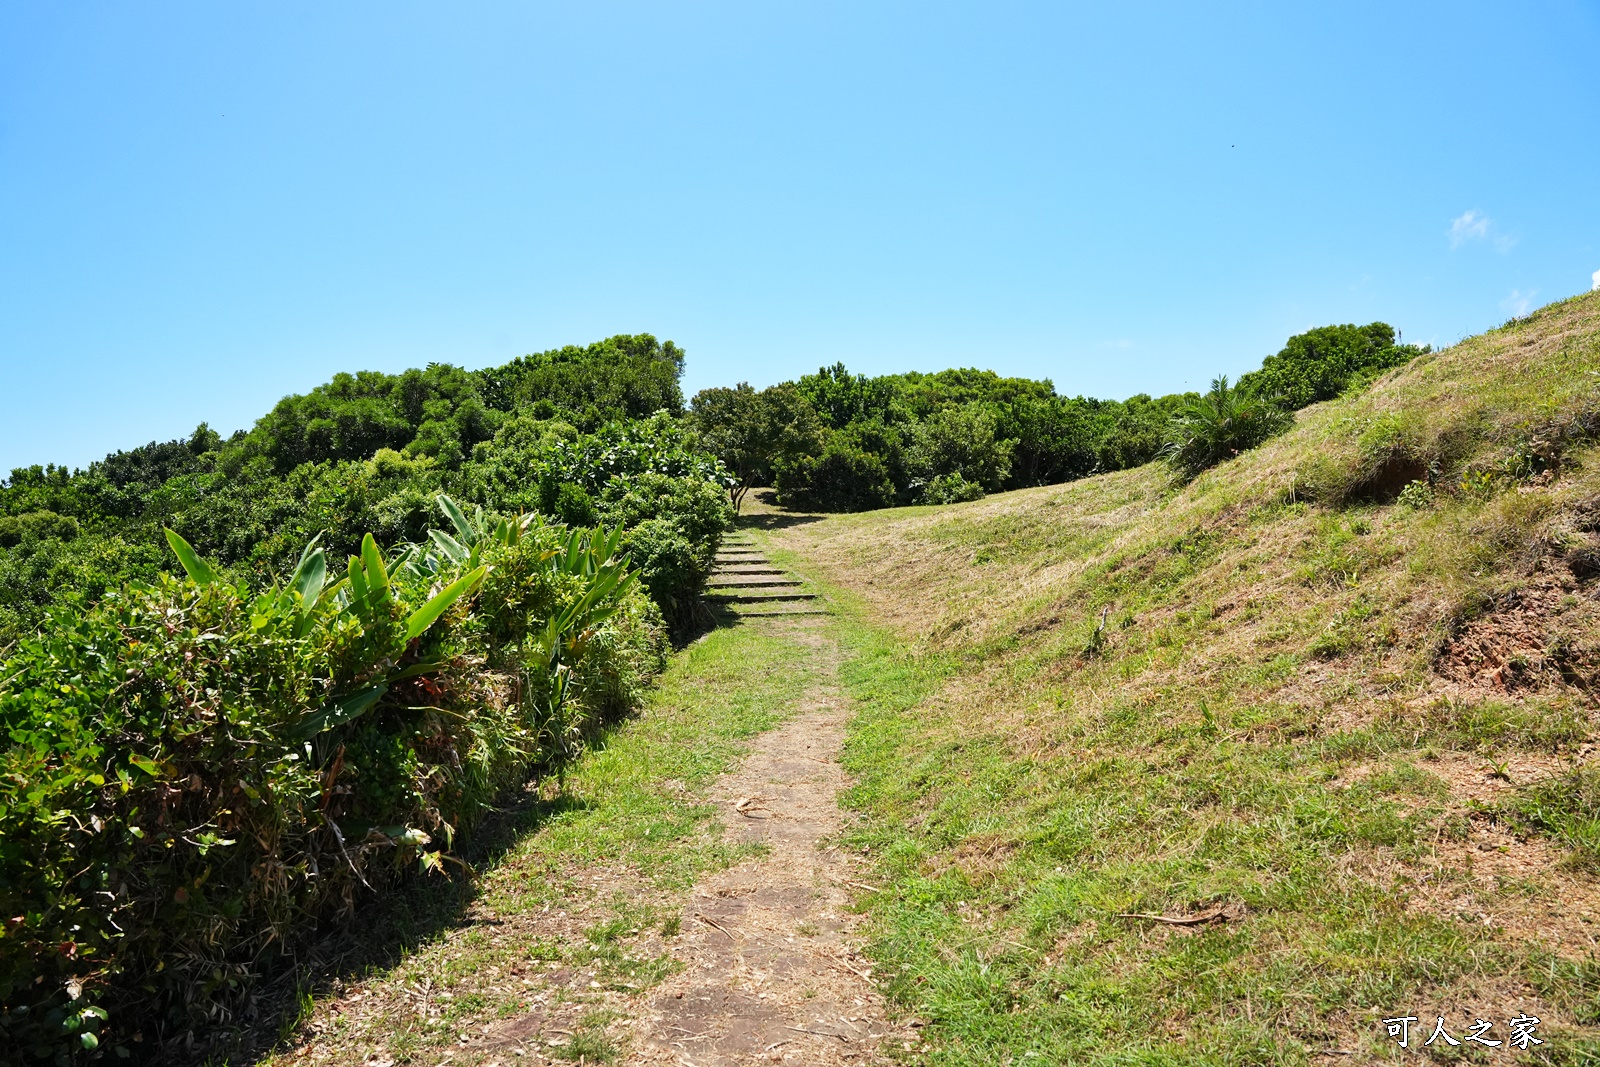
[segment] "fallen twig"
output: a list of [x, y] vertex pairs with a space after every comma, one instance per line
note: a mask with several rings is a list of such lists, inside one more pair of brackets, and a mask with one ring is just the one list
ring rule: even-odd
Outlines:
[[756, 818], [751, 813], [755, 811], [766, 811], [770, 813], [767, 817], [773, 817], [775, 814], [761, 802], [772, 798], [758, 796], [741, 798], [734, 803], [734, 810], [739, 814], [748, 818]]
[[1115, 917], [1129, 919], [1137, 919], [1161, 923], [1169, 925], [1186, 926], [1200, 925], [1228, 918], [1225, 909], [1218, 908], [1200, 915], [1176, 917], [1143, 913], [1116, 913]]
[[848, 1043], [850, 1039], [847, 1035], [838, 1034], [812, 1030], [804, 1028], [789, 1026], [785, 1026], [785, 1028], [793, 1031], [811, 1034], [817, 1036], [831, 1037]]
[[870, 973], [860, 970], [841, 957], [835, 956], [835, 961], [848, 970], [865, 980], [871, 981], [871, 977]]
[[839, 884], [872, 892], [882, 892], [881, 887], [874, 886], [866, 883], [843, 878], [830, 874], [825, 874], [829, 879]]
[[722, 925], [714, 920], [698, 912], [693, 915], [696, 920], [713, 928], [723, 933], [732, 940], [737, 941], [738, 939]]

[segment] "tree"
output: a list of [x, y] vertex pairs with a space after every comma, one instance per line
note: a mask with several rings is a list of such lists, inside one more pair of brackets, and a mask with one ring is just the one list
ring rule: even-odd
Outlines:
[[848, 372], [843, 363], [836, 363], [831, 367], [821, 367], [815, 375], [803, 375], [796, 385], [828, 428], [838, 430], [854, 423], [876, 420], [889, 424], [901, 421], [902, 412], [895, 411], [896, 388], [894, 380], [886, 377], [873, 378]]
[[737, 510], [746, 492], [753, 486], [772, 483], [776, 467], [792, 456], [817, 451], [821, 446], [821, 424], [812, 405], [793, 383], [785, 383], [757, 392], [746, 382], [732, 388], [720, 387], [704, 390], [691, 400], [691, 418], [706, 445], [739, 480], [729, 493]]
[[912, 471], [930, 483], [941, 477], [955, 476], [988, 492], [998, 491], [1009, 475], [1014, 441], [997, 438], [995, 417], [978, 404], [971, 403], [961, 406], [950, 406], [936, 411], [918, 425], [911, 460]]

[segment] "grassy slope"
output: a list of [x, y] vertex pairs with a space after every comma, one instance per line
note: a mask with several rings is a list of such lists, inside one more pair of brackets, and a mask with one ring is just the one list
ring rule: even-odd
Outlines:
[[[1357, 1062], [1400, 1054], [1380, 1041], [1384, 1015], [1443, 1016], [1458, 1039], [1472, 1018], [1490, 1019], [1499, 1038], [1518, 1010], [1542, 1017], [1542, 1060], [1576, 1063], [1600, 1060], [1596, 790], [1593, 777], [1529, 790], [1587, 761], [1597, 712], [1587, 685], [1600, 661], [1594, 587], [1578, 580], [1600, 518], [1600, 452], [1590, 444], [1600, 401], [1600, 294], [1572, 299], [1390, 373], [1365, 393], [1307, 409], [1291, 433], [1178, 489], [1155, 466], [948, 508], [886, 511], [790, 526], [771, 536], [780, 557], [820, 581], [857, 618], [887, 619], [887, 627], [855, 622], [850, 680], [862, 708], [848, 752], [860, 782], [851, 803], [873, 816], [858, 843], [881, 856], [883, 892], [870, 899], [878, 954], [899, 1000], [927, 1018], [931, 1063], [1324, 1063], [1320, 1050], [1358, 1050]], [[1430, 506], [1377, 503], [1432, 465], [1440, 491]], [[1186, 930], [1118, 913], [1194, 914], [1226, 903], [1228, 919]], [[1558, 470], [1531, 478], [1543, 455], [1565, 457]]]

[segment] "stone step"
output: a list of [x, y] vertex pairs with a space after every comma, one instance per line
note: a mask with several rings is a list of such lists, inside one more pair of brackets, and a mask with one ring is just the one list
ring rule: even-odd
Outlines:
[[784, 610], [730, 611], [729, 613], [740, 619], [747, 618], [801, 616], [821, 616], [831, 614], [825, 609], [801, 608], [794, 610]]
[[721, 603], [778, 602], [817, 599], [818, 594], [811, 592], [781, 592], [772, 594], [750, 593], [732, 593], [708, 594], [706, 600]]
[[707, 583], [709, 588], [776, 588], [780, 587], [800, 589], [802, 583], [794, 579], [779, 577], [760, 577], [746, 578], [742, 576], [738, 578], [713, 579]]
[[734, 575], [776, 575], [788, 573], [779, 568], [768, 565], [749, 564], [751, 565], [731, 565], [727, 567], [719, 567], [713, 571], [713, 575], [719, 574]]

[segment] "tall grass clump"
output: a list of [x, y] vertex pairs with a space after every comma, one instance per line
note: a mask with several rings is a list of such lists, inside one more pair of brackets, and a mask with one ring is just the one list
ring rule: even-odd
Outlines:
[[498, 793], [570, 758], [588, 723], [630, 708], [664, 661], [663, 620], [619, 549], [622, 531], [545, 525], [536, 519], [471, 518], [441, 496], [452, 529], [384, 558], [370, 534], [335, 576], [324, 551], [313, 542], [287, 580], [259, 595], [219, 573], [174, 533], [168, 538], [187, 576], [125, 587], [88, 612], [58, 611], [0, 665], [0, 916], [0, 1040], [22, 1061], [63, 1063], [138, 1050], [146, 1057], [247, 1012], [251, 983], [291, 959], [319, 920], [343, 916], [408, 873], [441, 869], [457, 836], [471, 829]]

